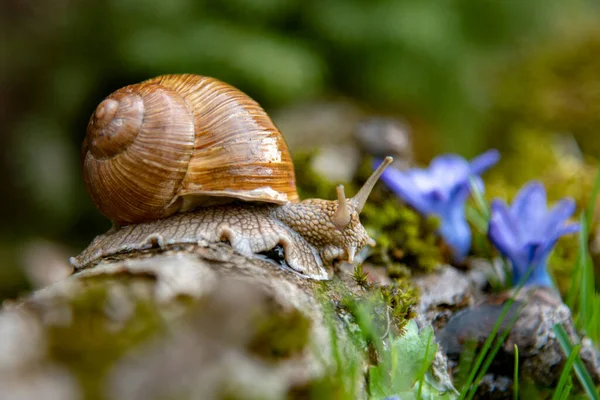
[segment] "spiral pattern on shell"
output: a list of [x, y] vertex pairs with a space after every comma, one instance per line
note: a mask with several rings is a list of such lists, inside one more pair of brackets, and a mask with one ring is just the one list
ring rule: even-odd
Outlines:
[[216, 79], [197, 75], [165, 75], [117, 90], [100, 103], [89, 122], [83, 148], [83, 173], [86, 186], [93, 201], [103, 214], [118, 224], [123, 225], [156, 219], [203, 205], [230, 201], [234, 199], [269, 202], [279, 204], [298, 200], [292, 161], [284, 138], [259, 104], [237, 89]]

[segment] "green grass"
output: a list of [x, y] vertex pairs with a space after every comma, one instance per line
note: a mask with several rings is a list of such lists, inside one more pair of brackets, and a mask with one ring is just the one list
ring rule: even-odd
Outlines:
[[514, 400], [518, 400], [519, 388], [519, 352], [518, 347], [515, 343], [514, 348], [514, 364], [513, 385], [513, 398]]
[[[578, 343], [572, 350], [566, 362], [553, 395], [552, 400], [559, 400], [563, 398], [568, 398], [568, 396], [572, 387], [572, 381], [570, 377], [573, 365], [581, 347]], [[567, 383], [571, 380], [570, 384]]]
[[574, 368], [577, 376], [588, 397], [593, 400], [600, 400], [600, 396], [594, 384], [592, 379], [578, 354], [578, 347], [572, 344], [566, 331], [561, 324], [556, 324], [553, 328], [554, 333], [555, 333], [564, 352], [569, 355], [569, 359], [574, 353]]
[[[600, 294], [595, 286], [594, 273], [594, 266], [589, 253], [588, 242], [588, 235], [593, 224], [596, 201], [600, 187], [600, 168], [599, 168], [595, 181], [589, 204], [586, 209], [581, 215], [580, 220], [581, 228], [579, 236], [579, 244], [577, 261], [571, 275], [571, 286], [567, 296], [566, 303], [572, 311], [576, 327], [583, 332], [598, 346], [600, 342]], [[599, 393], [582, 361], [579, 356], [580, 344], [573, 345], [562, 325], [557, 324], [553, 328], [563, 350], [569, 357], [559, 381], [553, 399], [568, 398], [572, 386], [570, 368], [574, 368], [577, 377], [589, 398], [595, 400], [600, 399]]]

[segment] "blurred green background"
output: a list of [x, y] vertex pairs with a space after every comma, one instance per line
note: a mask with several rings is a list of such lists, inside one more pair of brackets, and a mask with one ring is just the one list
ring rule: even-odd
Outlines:
[[[31, 279], [18, 266], [41, 259], [48, 262], [77, 253], [96, 235], [111, 225], [93, 207], [82, 185], [79, 167], [80, 147], [89, 117], [102, 98], [117, 88], [161, 74], [187, 72], [213, 76], [237, 86], [260, 102], [278, 123], [277, 115], [292, 107], [340, 100], [367, 115], [385, 115], [409, 120], [415, 137], [418, 161], [427, 162], [436, 153], [453, 151], [469, 157], [494, 145], [513, 157], [513, 169], [527, 164], [528, 152], [520, 152], [519, 137], [533, 131], [541, 152], [547, 151], [543, 139], [560, 132], [572, 138], [581, 151], [584, 164], [600, 154], [600, 6], [595, 1], [524, 0], [362, 0], [166, 0], [35, 1], [5, 0], [0, 3], [0, 179], [3, 189], [0, 231], [0, 298], [11, 297], [31, 286]], [[521, 170], [513, 173], [518, 182]]]

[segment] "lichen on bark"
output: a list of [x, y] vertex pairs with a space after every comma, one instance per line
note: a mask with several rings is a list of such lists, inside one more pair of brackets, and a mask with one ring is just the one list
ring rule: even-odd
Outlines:
[[[408, 286], [397, 286], [385, 296], [381, 286], [371, 292], [354, 282], [351, 273], [340, 270], [333, 282], [319, 282], [306, 279], [281, 268], [273, 261], [258, 257], [248, 258], [235, 253], [227, 244], [176, 246], [166, 250], [150, 250], [114, 257], [4, 307], [0, 315], [11, 312], [25, 315], [37, 326], [41, 344], [37, 357], [61, 370], [72, 385], [73, 398], [108, 399], [155, 399], [173, 396], [212, 398], [238, 398], [277, 399], [306, 391], [325, 390], [322, 382], [330, 382], [332, 390], [344, 390], [349, 377], [337, 377], [338, 363], [334, 356], [334, 342], [345, 343], [350, 331], [358, 329], [350, 312], [335, 313], [342, 298], [379, 296], [382, 310], [391, 310], [391, 319], [400, 327], [414, 305], [417, 297], [411, 297]], [[369, 364], [368, 350], [349, 342], [342, 345], [352, 347], [353, 362], [358, 372]], [[349, 384], [360, 389], [357, 393], [365, 397], [363, 377], [359, 372]], [[20, 387], [28, 388], [32, 375], [19, 375]], [[59, 390], [50, 388], [45, 395], [49, 398], [60, 395]], [[24, 345], [19, 337], [11, 336], [15, 346]]]

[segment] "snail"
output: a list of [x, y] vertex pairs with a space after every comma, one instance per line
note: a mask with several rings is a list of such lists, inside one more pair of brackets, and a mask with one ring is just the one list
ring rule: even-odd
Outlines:
[[82, 149], [84, 182], [91, 198], [99, 210], [115, 224], [112, 229], [97, 238], [79, 255], [70, 259], [76, 270], [92, 266], [102, 258], [132, 251], [178, 244], [227, 241], [238, 253], [249, 256], [282, 246], [285, 261], [292, 270], [312, 279], [329, 279], [327, 268], [339, 259], [353, 260], [357, 252], [367, 245], [375, 244], [359, 221], [359, 216], [372, 189], [392, 157], [385, 160], [353, 198], [347, 199], [342, 184], [337, 187], [337, 200], [311, 199], [300, 201], [296, 190], [294, 168], [284, 137], [258, 103], [234, 87], [216, 79], [198, 75], [185, 74], [160, 76], [116, 90], [99, 104], [89, 122]]

